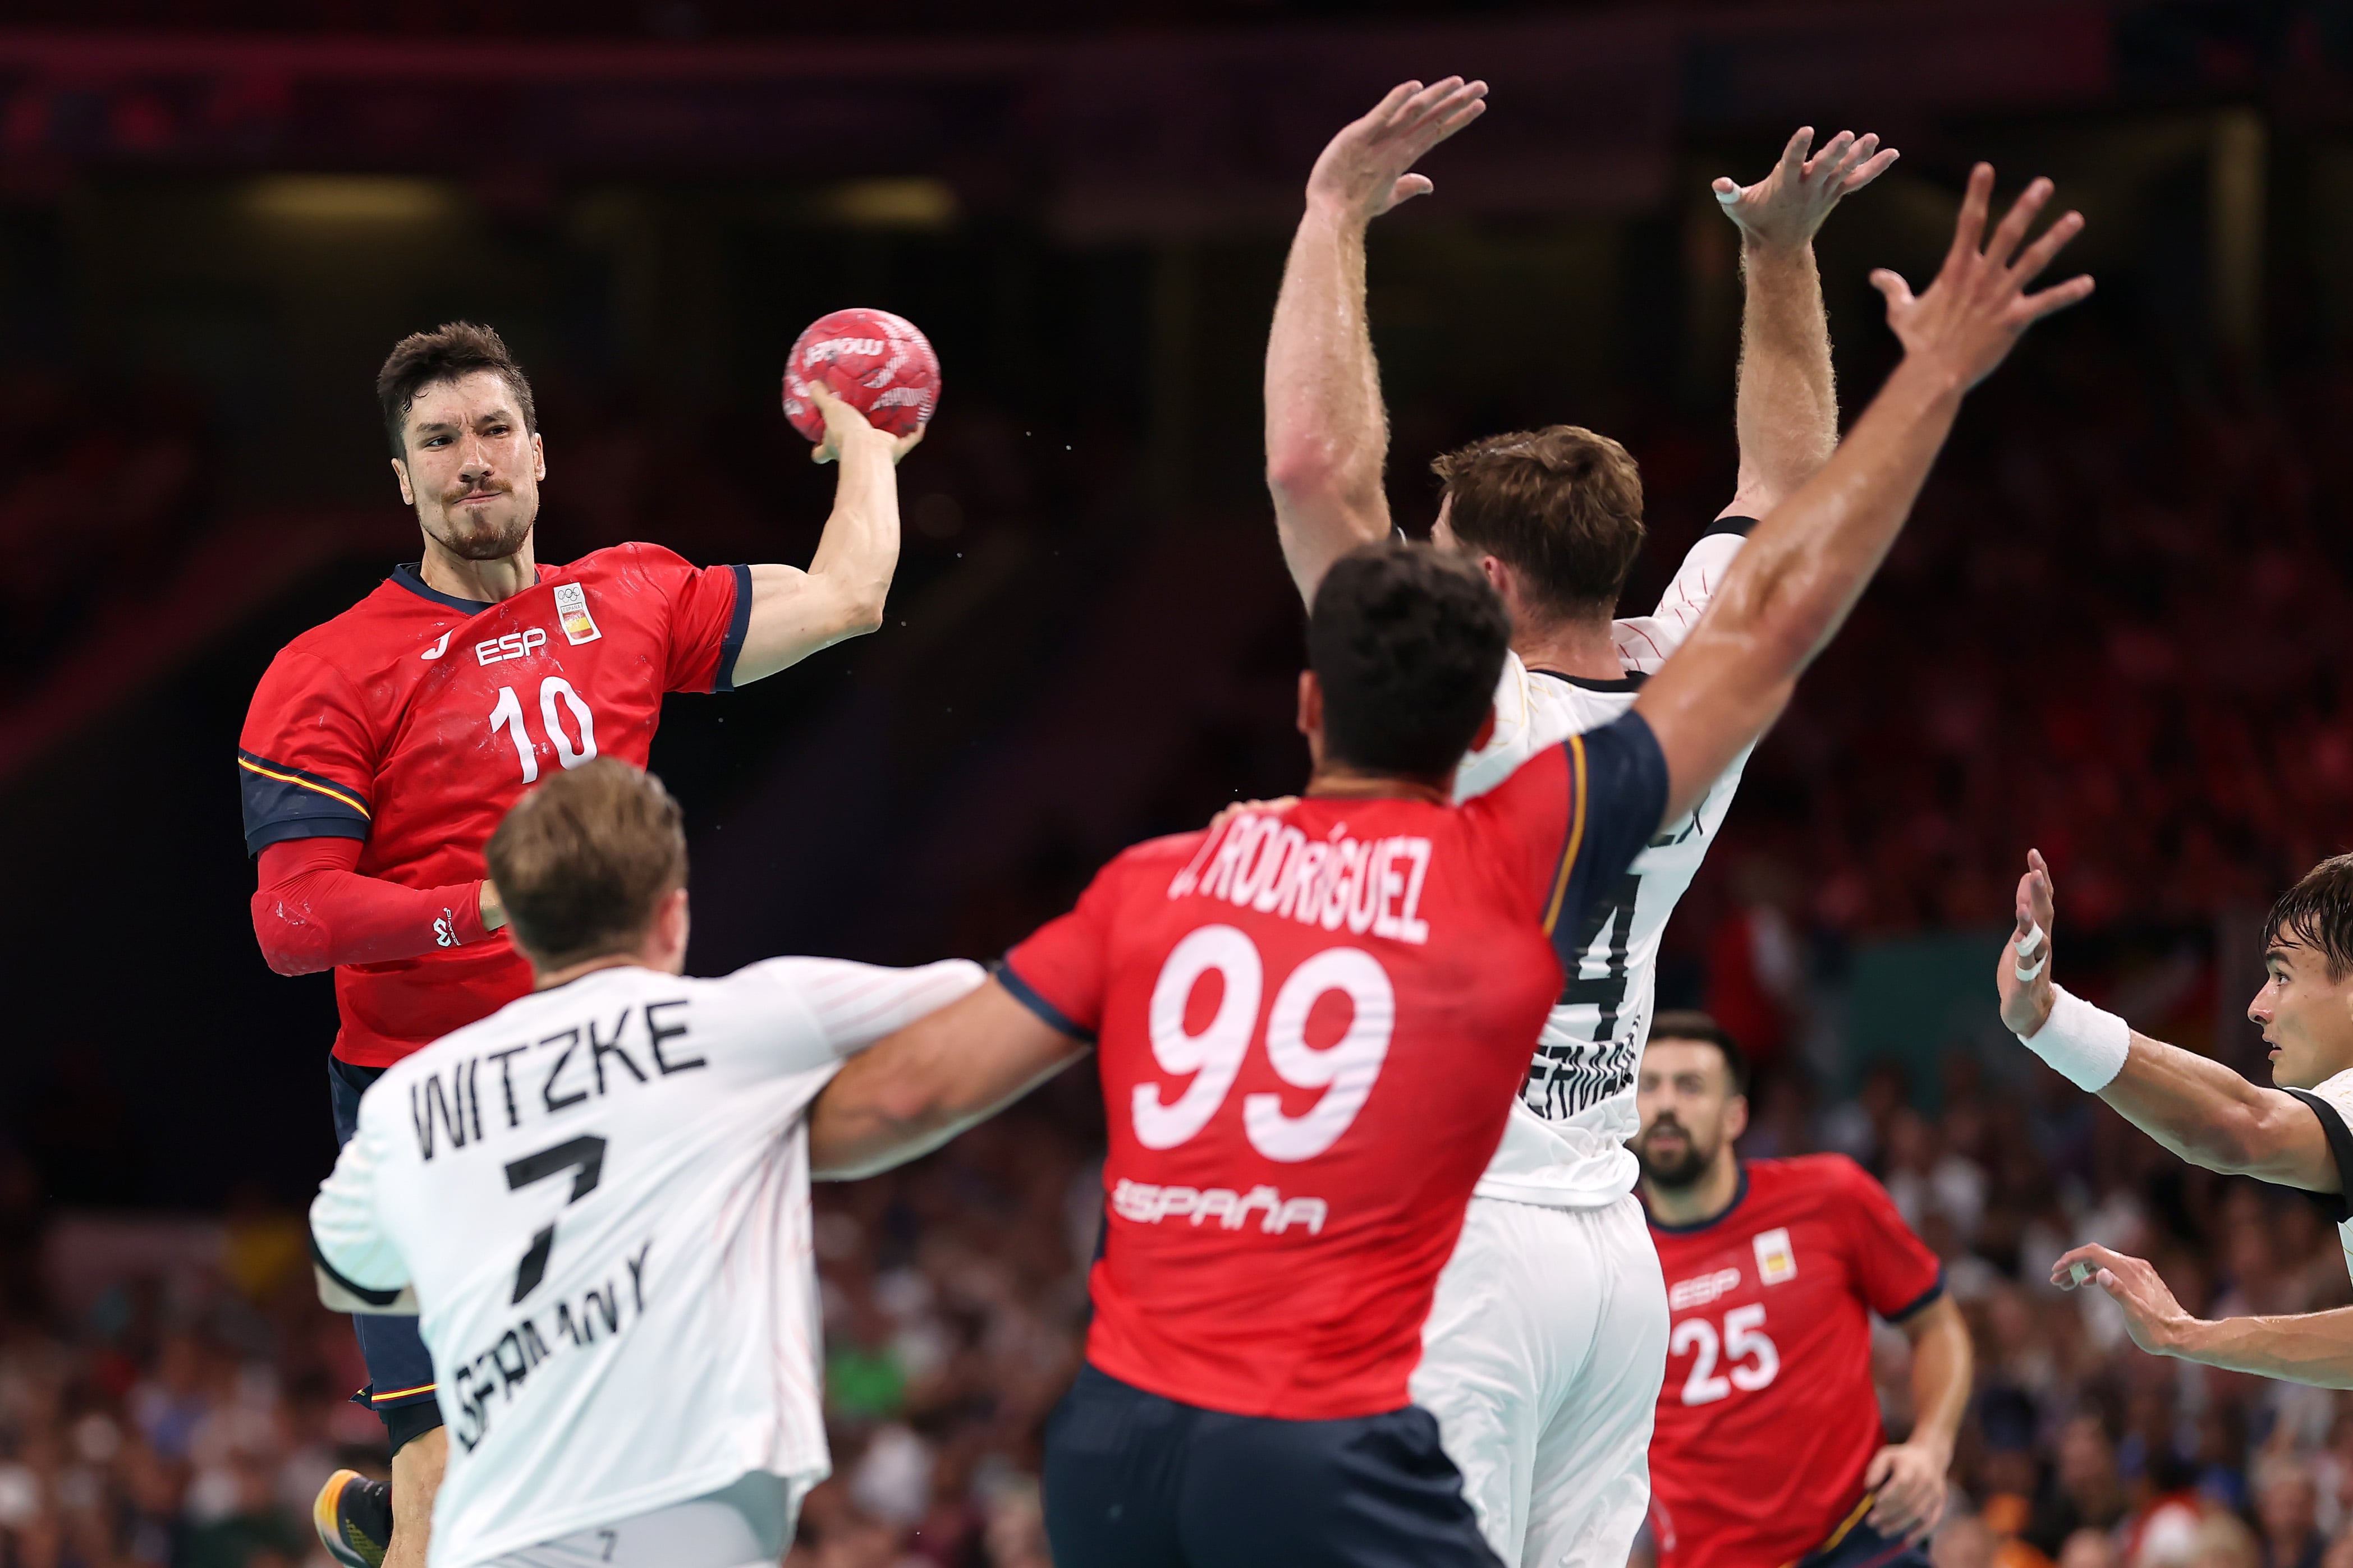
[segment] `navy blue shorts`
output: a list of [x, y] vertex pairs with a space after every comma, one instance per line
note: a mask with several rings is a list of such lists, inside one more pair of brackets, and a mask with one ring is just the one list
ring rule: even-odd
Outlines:
[[1303, 1421], [1234, 1415], [1184, 1405], [1145, 1392], [1085, 1364], [1049, 1424], [1043, 1480], [1047, 1530], [1057, 1568], [1497, 1568], [1499, 1561], [1482, 1537], [1458, 1471], [1440, 1448], [1436, 1419], [1419, 1406], [1354, 1419]]
[[[352, 1397], [384, 1420], [394, 1452], [416, 1436], [444, 1424], [436, 1397], [435, 1372], [415, 1317], [354, 1314], [353, 1321], [371, 1383]], [[332, 1108], [339, 1149], [355, 1133], [362, 1094], [385, 1069], [349, 1064], [329, 1057]]]
[[[1929, 1568], [1930, 1560], [1924, 1550], [1898, 1538], [1885, 1538], [1858, 1520], [1825, 1545], [1800, 1559], [1796, 1568]], [[1871, 1501], [1867, 1497], [1857, 1511]]]

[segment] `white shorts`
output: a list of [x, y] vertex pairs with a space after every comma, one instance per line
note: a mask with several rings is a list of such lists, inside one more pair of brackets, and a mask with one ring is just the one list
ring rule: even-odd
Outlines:
[[1567, 1210], [1488, 1198], [1472, 1199], [1460, 1241], [1440, 1280], [1410, 1394], [1439, 1419], [1444, 1449], [1460, 1470], [1483, 1533], [1507, 1568], [1623, 1568], [1649, 1501], [1648, 1450], [1667, 1350], [1669, 1319], [1662, 1275], [1640, 1204], [1630, 1194], [1600, 1209]]
[[488, 1568], [773, 1568], [788, 1543], [807, 1482], [787, 1483], [756, 1471], [723, 1490], [583, 1531], [497, 1558]]

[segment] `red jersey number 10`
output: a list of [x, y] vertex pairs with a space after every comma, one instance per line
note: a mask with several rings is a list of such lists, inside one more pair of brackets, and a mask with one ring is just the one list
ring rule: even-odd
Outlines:
[[[1251, 1144], [1269, 1160], [1293, 1163], [1320, 1156], [1342, 1136], [1362, 1109], [1383, 1067], [1395, 1026], [1395, 990], [1380, 962], [1359, 948], [1335, 947], [1316, 952], [1293, 970], [1278, 990], [1264, 1024], [1269, 1063], [1287, 1085], [1326, 1091], [1300, 1117], [1285, 1115], [1279, 1093], [1251, 1093], [1243, 1101], [1244, 1128]], [[1193, 1075], [1193, 1080], [1173, 1102], [1163, 1102], [1160, 1085], [1142, 1082], [1133, 1089], [1132, 1114], [1138, 1142], [1154, 1151], [1176, 1147], [1200, 1132], [1225, 1101], [1257, 1030], [1266, 976], [1260, 951], [1246, 932], [1218, 923], [1193, 930], [1170, 952], [1149, 1003], [1148, 1027], [1155, 1060], [1170, 1076]], [[1305, 1040], [1309, 1013], [1325, 994], [1337, 991], [1348, 997], [1354, 1015], [1338, 1041], [1320, 1049]], [[1198, 1034], [1186, 1031], [1187, 1011], [1197, 984], [1214, 970], [1224, 987], [1212, 1017]]]
[[[552, 675], [541, 683], [539, 705], [543, 724], [560, 762], [568, 770], [597, 756], [593, 713], [566, 679]], [[536, 783], [539, 773], [536, 746], [528, 731], [522, 705], [512, 687], [501, 687], [489, 719], [492, 733], [507, 729], [517, 753], [523, 784]], [[568, 708], [578, 735], [576, 745], [559, 715], [558, 702]]]
[[[1715, 1324], [1699, 1316], [1677, 1321], [1671, 1335], [1670, 1355], [1679, 1355], [1692, 1350], [1697, 1352], [1683, 1388], [1682, 1400], [1686, 1406], [1708, 1404], [1727, 1397], [1735, 1389], [1755, 1393], [1776, 1381], [1780, 1365], [1777, 1345], [1762, 1331], [1766, 1315], [1764, 1304], [1756, 1303], [1730, 1310], [1724, 1317], [1721, 1337]], [[1731, 1360], [1727, 1375], [1716, 1371], [1720, 1357]]]

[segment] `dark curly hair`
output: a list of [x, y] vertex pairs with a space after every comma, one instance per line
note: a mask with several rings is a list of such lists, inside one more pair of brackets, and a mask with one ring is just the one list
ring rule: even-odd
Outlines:
[[1509, 643], [1510, 626], [1502, 601], [1476, 568], [1454, 555], [1423, 545], [1392, 542], [1362, 546], [1338, 560], [1327, 572], [1314, 598], [1308, 630], [1308, 652], [1324, 694], [1326, 756], [1372, 773], [1432, 778], [1451, 775], [1490, 710]]
[[503, 377], [513, 390], [525, 430], [536, 434], [538, 427], [531, 384], [497, 331], [487, 325], [460, 321], [443, 324], [432, 331], [414, 333], [398, 342], [378, 372], [376, 389], [393, 456], [405, 458], [404, 423], [418, 394], [427, 386], [456, 380], [480, 370], [492, 371]]

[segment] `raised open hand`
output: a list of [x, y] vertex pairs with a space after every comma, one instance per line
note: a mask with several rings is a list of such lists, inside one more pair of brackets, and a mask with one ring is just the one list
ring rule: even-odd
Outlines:
[[1841, 197], [1870, 184], [1895, 162], [1900, 153], [1893, 148], [1882, 150], [1875, 132], [1858, 137], [1842, 130], [1810, 159], [1813, 128], [1804, 126], [1792, 136], [1777, 164], [1761, 181], [1744, 186], [1726, 176], [1715, 179], [1711, 186], [1721, 206], [1752, 244], [1791, 247], [1808, 244]]
[[2015, 1033], [2030, 1037], [2039, 1032], [2053, 1006], [2054, 968], [2051, 955], [2055, 916], [2055, 890], [2049, 868], [2039, 850], [2029, 849], [2028, 868], [2018, 887], [2014, 907], [2015, 929], [1998, 963], [1997, 978], [2002, 1023]]
[[1309, 205], [1327, 205], [1359, 222], [1367, 222], [1404, 201], [1434, 189], [1428, 177], [1410, 172], [1415, 162], [1483, 112], [1486, 83], [1451, 77], [1427, 86], [1413, 80], [1398, 85], [1366, 115], [1342, 129], [1318, 157], [1308, 182]]
[[1908, 359], [1933, 362], [1956, 375], [1964, 390], [1991, 374], [2031, 323], [2090, 296], [2094, 279], [2083, 274], [2031, 295], [2025, 289], [2084, 226], [2080, 212], [2066, 212], [2030, 246], [2024, 243], [2029, 227], [2053, 194], [2052, 182], [2040, 177], [2026, 188], [1987, 242], [1984, 237], [1995, 174], [1989, 164], [1978, 163], [1971, 173], [1950, 250], [1937, 276], [1926, 291], [1915, 298], [1902, 277], [1886, 268], [1873, 270], [1869, 280], [1886, 297], [1889, 324], [1902, 342]]

